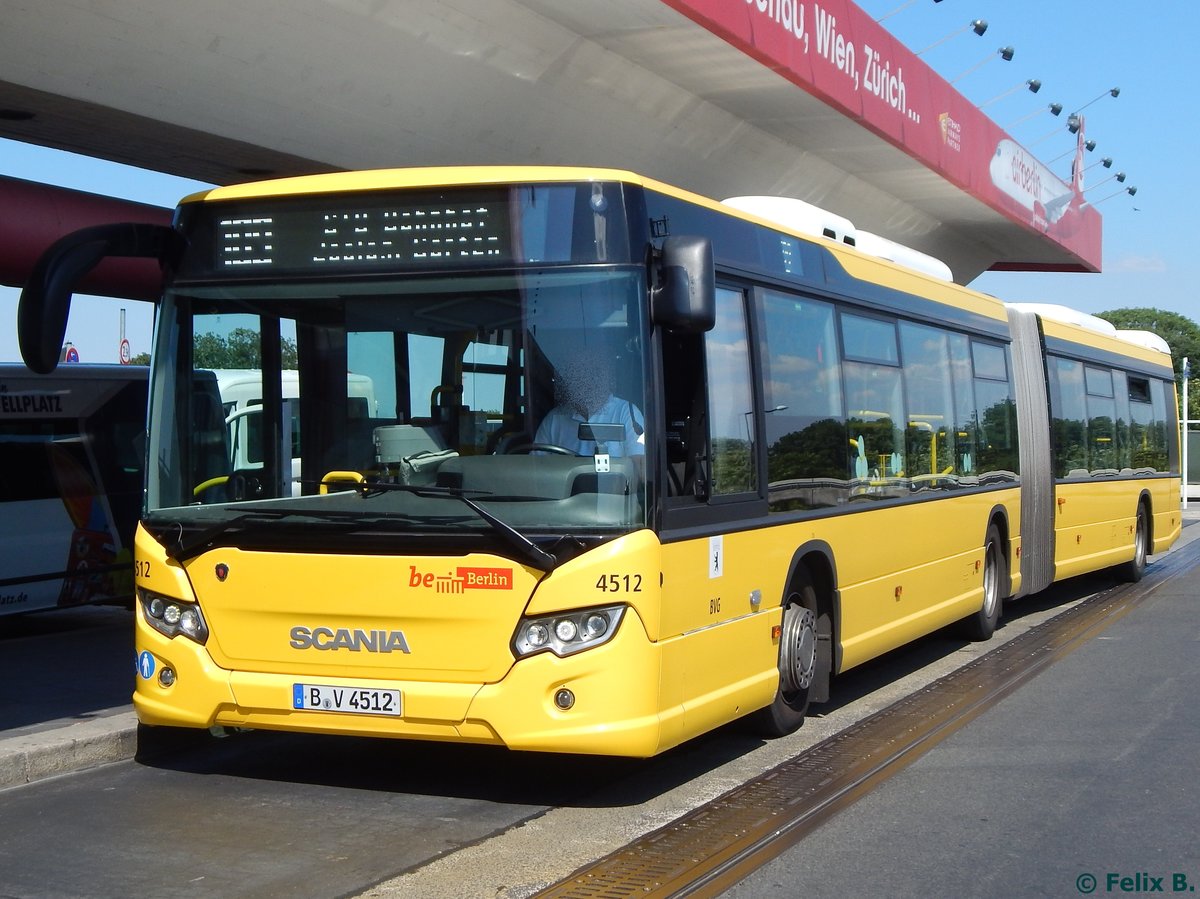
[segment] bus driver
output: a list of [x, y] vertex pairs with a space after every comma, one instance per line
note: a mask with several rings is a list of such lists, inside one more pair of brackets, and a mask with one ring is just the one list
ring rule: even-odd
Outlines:
[[[581, 456], [589, 456], [605, 452], [613, 456], [645, 456], [644, 415], [634, 404], [613, 394], [611, 365], [597, 352], [584, 352], [558, 366], [558, 375], [554, 383], [556, 405], [544, 418], [535, 435], [535, 444], [560, 447]], [[621, 425], [624, 433], [622, 439], [602, 442], [598, 450], [597, 441], [580, 438], [581, 424]], [[600, 440], [604, 441], [604, 434], [595, 434]]]

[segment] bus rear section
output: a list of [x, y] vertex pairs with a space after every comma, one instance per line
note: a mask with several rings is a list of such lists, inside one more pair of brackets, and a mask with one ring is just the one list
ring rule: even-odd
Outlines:
[[1031, 435], [1022, 445], [1025, 550], [1020, 560], [1024, 581], [1021, 594], [1038, 591], [1053, 581], [1107, 568], [1124, 580], [1140, 580], [1149, 555], [1167, 550], [1179, 537], [1182, 526], [1179, 498], [1180, 461], [1174, 377], [1168, 344], [1148, 332], [1120, 331], [1102, 319], [1057, 306], [1025, 303], [1009, 307], [1022, 365], [1018, 369], [1034, 397], [1045, 397], [1045, 402], [1022, 404], [1022, 425]]
[[0, 366], [0, 441], [4, 462], [0, 472], [0, 615], [96, 602], [127, 601], [132, 598], [133, 535], [141, 505], [148, 368], [142, 366], [66, 365], [49, 375], [37, 375], [19, 364]]

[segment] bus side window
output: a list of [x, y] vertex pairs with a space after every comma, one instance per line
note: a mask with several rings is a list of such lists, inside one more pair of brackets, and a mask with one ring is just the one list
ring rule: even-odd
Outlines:
[[744, 293], [738, 290], [717, 288], [717, 322], [713, 329], [702, 335], [664, 335], [664, 364], [669, 495], [691, 497], [705, 502], [711, 496], [754, 492], [757, 485], [754, 408], [749, 355], [749, 343]]
[[978, 467], [981, 475], [991, 480], [1014, 480], [1019, 470], [1019, 462], [1016, 411], [1008, 347], [972, 338], [971, 344], [974, 373], [974, 389], [976, 404], [978, 443]]
[[1084, 381], [1084, 367], [1081, 362], [1048, 355], [1047, 361], [1051, 406], [1052, 447], [1056, 477], [1063, 478], [1075, 476], [1088, 471], [1088, 446], [1087, 423]]
[[713, 385], [708, 397], [708, 425], [711, 453], [711, 489], [713, 494], [732, 494], [753, 492], [757, 487], [757, 459], [755, 437], [754, 397], [751, 382], [748, 328], [744, 293], [739, 290], [718, 287], [716, 324], [705, 336], [707, 381]]
[[704, 499], [707, 495], [707, 425], [705, 421], [707, 401], [704, 385], [706, 378], [702, 335], [666, 333], [663, 340], [663, 362], [665, 389], [666, 432], [668, 475], [668, 496]]
[[1152, 382], [1147, 378], [1131, 375], [1128, 378], [1128, 386], [1130, 417], [1129, 438], [1131, 449], [1131, 465], [1136, 470], [1150, 470], [1164, 473], [1171, 470], [1168, 454], [1166, 437], [1167, 429], [1163, 420], [1164, 407], [1161, 382]]
[[764, 437], [767, 447], [767, 482], [769, 510], [777, 513], [837, 506], [848, 501], [847, 470], [847, 430], [843, 415], [841, 370], [834, 307], [826, 302], [773, 290], [762, 290], [758, 306], [764, 395]]
[[842, 311], [843, 370], [851, 477], [859, 483], [852, 496], [883, 497], [908, 493], [905, 436], [906, 419], [895, 320]]
[[956, 481], [957, 469], [954, 436], [954, 408], [948, 333], [938, 328], [901, 321], [900, 332], [907, 412], [906, 434], [906, 453], [913, 489], [942, 489]]

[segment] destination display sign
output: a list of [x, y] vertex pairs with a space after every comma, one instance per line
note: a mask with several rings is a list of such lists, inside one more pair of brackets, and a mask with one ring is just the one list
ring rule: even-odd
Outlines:
[[258, 269], [315, 269], [394, 268], [500, 262], [512, 259], [508, 197], [487, 198], [362, 200], [347, 203], [346, 198], [321, 204], [306, 200], [272, 203], [270, 211], [250, 211], [222, 215], [214, 222], [216, 233], [214, 267], [223, 272]]
[[260, 277], [360, 274], [571, 263], [623, 263], [640, 259], [644, 249], [630, 250], [622, 183], [618, 182], [569, 182], [436, 188], [399, 186], [345, 193], [294, 194], [186, 203], [180, 207], [177, 223], [188, 246], [177, 273], [179, 279], [255, 279]]

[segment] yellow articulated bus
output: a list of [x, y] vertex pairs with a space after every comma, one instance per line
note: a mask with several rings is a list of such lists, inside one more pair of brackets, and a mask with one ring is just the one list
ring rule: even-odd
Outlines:
[[[745, 715], [771, 736], [792, 732], [839, 672], [954, 622], [975, 640], [991, 636], [1004, 602], [1065, 576], [1108, 567], [1133, 580], [1180, 532], [1176, 412], [1170, 355], [1147, 336], [1106, 333], [1045, 309], [1014, 307], [759, 216], [619, 170], [510, 167], [400, 170], [324, 175], [213, 190], [184, 200], [170, 230], [128, 225], [66, 237], [48, 252], [22, 298], [20, 341], [31, 367], [53, 368], [73, 274], [102, 254], [158, 257], [167, 272], [153, 352], [145, 507], [136, 542], [138, 715], [144, 726], [269, 729], [497, 744], [515, 749], [649, 756]], [[194, 349], [236, 332], [261, 372], [261, 460], [239, 469]], [[354, 383], [369, 377], [373, 403], [354, 402]]]

